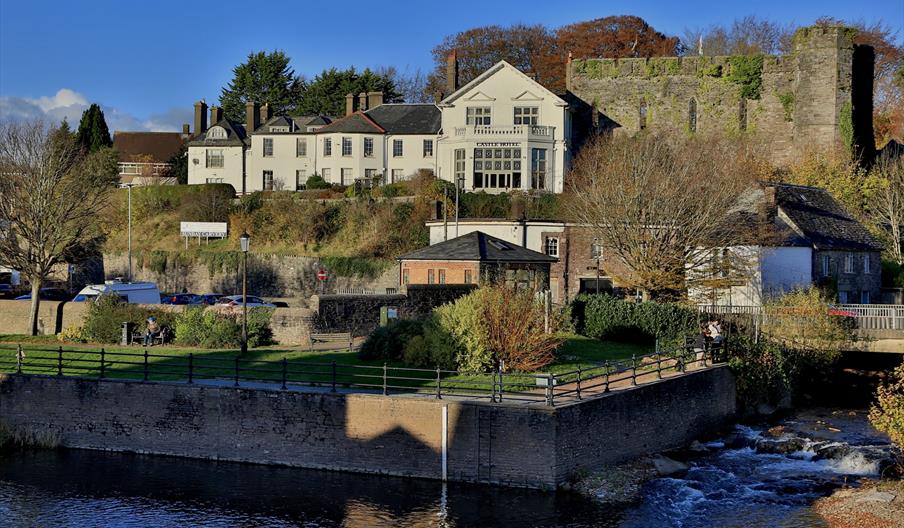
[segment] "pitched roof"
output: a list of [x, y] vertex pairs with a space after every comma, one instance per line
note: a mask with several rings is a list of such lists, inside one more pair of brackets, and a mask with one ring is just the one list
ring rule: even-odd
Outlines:
[[453, 239], [435, 244], [399, 257], [398, 260], [441, 260], [495, 262], [531, 263], [554, 263], [557, 259], [492, 236], [480, 231], [475, 231]]
[[389, 134], [437, 134], [441, 127], [441, 112], [435, 104], [423, 104], [392, 103], [380, 105], [366, 112], [366, 115], [378, 124]]
[[[331, 123], [334, 119], [327, 116], [316, 115], [302, 116], [285, 116], [282, 115], [273, 117], [260, 125], [252, 132], [256, 134], [291, 134], [308, 133], [307, 127], [319, 127]], [[272, 132], [269, 128], [273, 126], [289, 127], [289, 132]]]
[[496, 73], [504, 69], [512, 71], [539, 90], [551, 96], [558, 105], [567, 107], [568, 103], [559, 96], [535, 80], [504, 60], [501, 60], [494, 65], [457, 90], [445, 97], [440, 103], [440, 105], [445, 105], [453, 103], [454, 101]]
[[851, 216], [825, 189], [780, 183], [768, 185], [774, 186], [777, 210], [777, 217], [785, 221], [796, 233], [809, 241], [815, 249], [824, 250], [869, 251], [881, 251], [883, 246], [865, 227]]
[[384, 134], [385, 130], [364, 113], [359, 111], [339, 119], [317, 130], [318, 133], [332, 133], [336, 132], [357, 133], [367, 133]]
[[184, 142], [181, 132], [131, 132], [115, 131], [113, 138], [113, 147], [118, 153], [120, 162], [143, 161], [145, 157], [149, 157], [151, 162], [158, 163], [165, 163], [178, 153]]

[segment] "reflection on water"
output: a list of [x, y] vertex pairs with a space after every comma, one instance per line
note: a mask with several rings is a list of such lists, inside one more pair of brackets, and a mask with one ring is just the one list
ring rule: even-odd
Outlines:
[[5, 526], [35, 526], [196, 527], [218, 526], [269, 527], [297, 526], [318, 527], [344, 526], [348, 527], [533, 526], [615, 527], [618, 515], [578, 495], [451, 484], [446, 487], [434, 481], [373, 476], [162, 457], [72, 450], [15, 452], [0, 457], [0, 518]]

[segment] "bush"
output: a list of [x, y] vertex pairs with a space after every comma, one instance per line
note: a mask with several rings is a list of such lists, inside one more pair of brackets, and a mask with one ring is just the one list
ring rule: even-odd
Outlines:
[[799, 357], [792, 351], [786, 349], [779, 344], [768, 340], [756, 342], [745, 336], [738, 336], [727, 342], [729, 357], [729, 365], [736, 377], [738, 401], [742, 408], [753, 409], [759, 403], [769, 403], [774, 404], [791, 394], [793, 383], [802, 366]]
[[840, 355], [841, 351], [849, 348], [858, 339], [855, 333], [856, 321], [852, 318], [833, 314], [829, 300], [815, 287], [789, 293], [776, 300], [765, 305], [765, 316], [761, 332], [770, 339], [809, 357], [812, 363], [826, 365], [835, 361]]
[[[241, 314], [199, 307], [189, 307], [177, 318], [175, 330], [177, 343], [181, 345], [209, 348], [233, 348], [241, 346]], [[270, 322], [273, 312], [273, 308], [250, 308], [248, 312], [248, 347], [264, 346], [273, 343]]]
[[892, 372], [888, 381], [880, 385], [876, 394], [876, 403], [871, 406], [869, 415], [870, 421], [875, 428], [887, 434], [895, 445], [899, 448], [904, 448], [904, 364], [901, 364]]
[[414, 337], [423, 335], [422, 322], [413, 320], [396, 320], [385, 326], [375, 329], [368, 337], [359, 350], [358, 355], [363, 360], [377, 360], [392, 361], [402, 359], [405, 345]]
[[698, 313], [691, 308], [675, 303], [644, 302], [638, 303], [625, 301], [605, 294], [585, 295], [577, 296], [572, 307], [576, 319], [576, 326], [581, 334], [597, 339], [633, 337], [633, 342], [639, 337], [643, 339], [657, 339], [676, 342], [697, 331]]
[[309, 190], [330, 189], [331, 185], [327, 182], [319, 175], [315, 174], [308, 178], [304, 187]]
[[177, 314], [140, 305], [126, 303], [114, 296], [104, 295], [91, 302], [82, 329], [80, 338], [90, 342], [105, 343], [120, 343], [122, 322], [130, 322], [143, 329], [149, 316], [156, 316], [159, 325], [174, 328]]
[[85, 342], [84, 338], [82, 336], [82, 328], [78, 326], [74, 325], [70, 325], [57, 335], [57, 339], [62, 342]]

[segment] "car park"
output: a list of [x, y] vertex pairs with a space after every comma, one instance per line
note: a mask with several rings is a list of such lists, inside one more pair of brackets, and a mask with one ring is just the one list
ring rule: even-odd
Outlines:
[[215, 293], [208, 293], [199, 295], [200, 299], [200, 304], [208, 305], [211, 306], [217, 304], [218, 300], [224, 296], [223, 294]]
[[[231, 296], [226, 296], [221, 298], [217, 301], [217, 305], [222, 306], [240, 307], [243, 306], [242, 297], [241, 295], [235, 295]], [[276, 306], [259, 297], [249, 295], [247, 298], [247, 307], [251, 308], [256, 307], [266, 307], [275, 308]]]
[[203, 304], [201, 296], [189, 293], [179, 293], [175, 294], [165, 294], [161, 295], [161, 304], [178, 305], [192, 305]]
[[101, 284], [85, 286], [72, 301], [86, 301], [93, 300], [102, 295], [112, 295], [117, 296], [125, 302], [136, 304], [161, 304], [161, 298], [159, 290], [156, 284], [151, 282], [139, 282], [129, 283], [116, 280], [111, 280]]

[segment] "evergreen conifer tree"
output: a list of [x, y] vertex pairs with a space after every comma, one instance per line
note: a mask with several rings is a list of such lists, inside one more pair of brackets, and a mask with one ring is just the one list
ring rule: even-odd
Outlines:
[[108, 147], [112, 146], [112, 142], [109, 130], [105, 120], [103, 112], [97, 104], [92, 104], [88, 109], [83, 112], [76, 136], [79, 145], [88, 152], [94, 152], [103, 147]]

